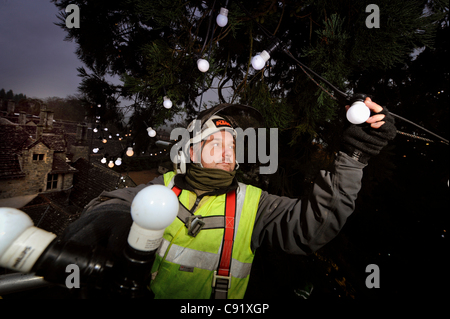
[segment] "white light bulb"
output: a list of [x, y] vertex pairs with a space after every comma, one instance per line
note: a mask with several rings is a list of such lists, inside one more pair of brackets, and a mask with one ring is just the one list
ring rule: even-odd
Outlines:
[[198, 59], [197, 62], [198, 69], [202, 72], [207, 72], [209, 69], [209, 62], [207, 60], [203, 59]]
[[135, 197], [132, 202], [131, 209], [131, 214], [134, 222], [136, 222], [142, 228], [153, 230], [159, 230], [164, 229], [171, 224], [177, 215], [179, 206], [177, 197], [171, 189], [162, 185], [151, 185], [141, 190]]
[[367, 121], [370, 116], [370, 109], [361, 101], [357, 101], [352, 104], [352, 105], [348, 110], [346, 114], [347, 120], [353, 124], [361, 124]]
[[178, 199], [174, 192], [168, 187], [161, 185], [151, 185], [141, 190], [135, 197], [132, 202], [131, 209], [131, 214], [133, 222], [128, 238], [128, 242], [134, 249], [145, 251], [149, 251], [157, 249], [160, 245], [165, 228], [169, 226], [175, 219], [178, 213], [179, 204]]
[[93, 151], [93, 153], [98, 153], [99, 149], [100, 148], [94, 148]]
[[108, 161], [107, 160], [104, 156], [101, 160], [101, 163], [104, 164]]
[[170, 109], [172, 106], [172, 101], [166, 96], [164, 96], [164, 100], [163, 105], [166, 109]]
[[29, 216], [23, 212], [17, 209], [4, 207], [0, 209], [0, 267], [7, 268], [23, 272], [29, 272], [37, 260], [56, 235], [33, 226], [33, 222]]
[[98, 130], [99, 129], [95, 128], [94, 127], [93, 132], [97, 133], [95, 132], [98, 132]]
[[128, 147], [126, 153], [126, 155], [130, 157], [134, 155], [134, 152], [132, 147]]
[[148, 129], [147, 127], [148, 135], [151, 137], [155, 137], [156, 135], [156, 131], [154, 130], [150, 127]]
[[260, 53], [260, 54], [253, 57], [251, 62], [254, 69], [259, 70], [260, 70], [264, 67], [266, 62], [269, 60], [270, 56], [270, 54], [266, 51], [265, 50]]
[[217, 24], [221, 27], [223, 27], [227, 25], [228, 19], [228, 11], [227, 9], [222, 7], [220, 10], [219, 14], [216, 19]]
[[115, 164], [115, 165], [120, 166], [122, 164], [122, 160], [120, 157], [116, 159]]
[[26, 214], [17, 209], [13, 208], [0, 208], [0, 255], [1, 257], [6, 250], [18, 236], [24, 232], [29, 227], [33, 226], [33, 222], [30, 217]]

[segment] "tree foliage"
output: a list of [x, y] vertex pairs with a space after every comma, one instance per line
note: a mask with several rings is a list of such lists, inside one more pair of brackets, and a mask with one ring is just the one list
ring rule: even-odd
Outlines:
[[[199, 104], [201, 94], [212, 87], [218, 91], [217, 102], [240, 102], [258, 108], [267, 120], [267, 126], [280, 128], [283, 132], [280, 147], [289, 146], [300, 151], [299, 159], [310, 152], [312, 141], [321, 141], [327, 145], [333, 145], [336, 134], [329, 128], [344, 107], [331, 97], [332, 92], [321, 80], [312, 81], [301, 67], [280, 49], [274, 51], [266, 67], [258, 72], [250, 66], [251, 57], [268, 47], [278, 36], [284, 49], [343, 91], [352, 92], [359, 89], [363, 83], [377, 83], [380, 75], [410, 61], [412, 52], [419, 48], [432, 48], [436, 30], [448, 7], [448, 1], [436, 0], [415, 0], [411, 1], [389, 0], [378, 0], [380, 28], [367, 28], [366, 21], [368, 14], [365, 9], [372, 1], [348, 0], [335, 1], [327, 0], [279, 1], [267, 0], [229, 1], [229, 23], [221, 29], [214, 21], [223, 2], [214, 0], [200, 1], [169, 0], [149, 1], [142, 0], [112, 1], [51, 0], [62, 10], [70, 3], [77, 4], [80, 9], [81, 27], [69, 29], [65, 27], [65, 13], [61, 12], [59, 25], [67, 31], [67, 39], [78, 44], [77, 54], [88, 70], [79, 69], [82, 80], [80, 88], [89, 104], [106, 104], [108, 112], [101, 120], [118, 122], [123, 119], [125, 111], [132, 113], [130, 127], [143, 136], [137, 140], [146, 143], [143, 121], [155, 128], [182, 111], [189, 119], [205, 106]], [[210, 61], [210, 70], [203, 74], [196, 68], [196, 60], [201, 57]], [[170, 96], [175, 106], [169, 110], [162, 108], [163, 96]], [[126, 110], [118, 110], [119, 98], [127, 99], [131, 102]], [[113, 85], [105, 79], [109, 76], [119, 76], [123, 85]], [[318, 87], [322, 85], [330, 94]]]
[[11, 100], [18, 102], [22, 100], [27, 98], [26, 95], [22, 94], [23, 93], [15, 94], [12, 90], [8, 90], [7, 93], [3, 87], [0, 91], [0, 99]]

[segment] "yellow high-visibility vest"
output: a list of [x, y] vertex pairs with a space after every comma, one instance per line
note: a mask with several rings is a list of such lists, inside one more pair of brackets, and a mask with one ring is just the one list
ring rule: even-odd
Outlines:
[[[188, 235], [188, 229], [182, 221], [178, 218], [166, 228], [161, 245], [157, 252], [155, 261], [152, 270], [152, 277], [151, 288], [157, 298], [207, 299], [211, 298], [213, 276], [218, 267], [224, 233], [224, 228], [208, 229], [202, 229], [195, 237]], [[261, 193], [261, 189], [240, 183], [237, 191], [234, 240], [230, 269], [231, 283], [228, 292], [228, 298], [233, 299], [243, 298], [248, 284], [254, 253], [251, 249], [251, 238], [256, 214]], [[225, 200], [226, 194], [215, 196], [205, 196], [194, 215], [209, 216], [225, 215]], [[195, 194], [187, 190], [183, 190], [179, 196], [179, 202], [188, 208], [193, 206], [192, 200], [196, 198]], [[165, 185], [171, 188], [173, 184], [174, 172], [164, 174]]]

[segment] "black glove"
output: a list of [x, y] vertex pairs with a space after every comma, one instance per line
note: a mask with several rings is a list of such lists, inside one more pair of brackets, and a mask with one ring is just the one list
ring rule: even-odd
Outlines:
[[351, 124], [344, 130], [341, 148], [348, 155], [358, 160], [362, 163], [367, 164], [369, 159], [373, 156], [377, 155], [388, 143], [389, 141], [394, 139], [397, 131], [394, 122], [394, 117], [389, 112], [385, 106], [381, 112], [373, 114], [371, 115], [380, 114], [385, 114], [384, 123], [380, 128], [376, 129], [372, 128], [369, 123], [365, 123], [358, 125]]
[[101, 246], [116, 256], [121, 256], [126, 245], [129, 231], [133, 221], [130, 212], [130, 207], [126, 205], [110, 204], [112, 205], [102, 205], [93, 209], [88, 212], [84, 212], [81, 217], [66, 228], [61, 237], [63, 241], [73, 241], [81, 244], [95, 246]]

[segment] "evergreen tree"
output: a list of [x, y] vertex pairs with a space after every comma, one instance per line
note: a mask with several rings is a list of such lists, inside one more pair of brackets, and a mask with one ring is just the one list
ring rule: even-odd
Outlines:
[[[214, 86], [218, 91], [218, 102], [241, 102], [258, 108], [267, 120], [267, 126], [277, 127], [281, 130], [280, 151], [290, 148], [288, 159], [290, 168], [303, 170], [305, 177], [312, 168], [307, 166], [318, 147], [317, 141], [326, 146], [329, 155], [337, 149], [337, 114], [343, 110], [343, 105], [335, 100], [333, 91], [318, 79], [312, 81], [302, 68], [283, 51], [287, 51], [343, 91], [354, 92], [362, 82], [377, 83], [381, 74], [408, 61], [415, 48], [432, 46], [437, 23], [445, 13], [449, 1], [435, 0], [415, 0], [411, 1], [389, 0], [378, 0], [380, 28], [367, 28], [366, 21], [368, 14], [365, 9], [372, 1], [348, 0], [335, 1], [327, 0], [281, 1], [267, 0], [232, 1], [229, 5], [229, 23], [221, 29], [214, 22], [220, 8], [219, 1], [148, 1], [144, 0], [110, 1], [52, 0], [62, 10], [71, 2], [80, 6], [82, 28], [67, 29], [65, 25], [65, 13], [61, 13], [59, 25], [67, 31], [67, 39], [78, 43], [77, 55], [92, 73], [83, 69], [79, 70], [83, 80], [79, 90], [85, 93], [90, 103], [110, 98], [106, 108], [112, 112], [104, 120], [122, 120], [121, 112], [115, 112], [118, 97], [130, 99], [131, 125], [142, 143], [148, 143], [142, 119], [150, 126], [157, 127], [182, 110], [190, 119], [205, 106], [198, 104], [199, 97], [206, 90]], [[256, 72], [250, 65], [251, 58], [274, 42], [274, 37], [281, 39], [281, 47], [274, 51], [266, 67]], [[196, 66], [196, 60], [201, 57], [208, 59], [211, 65], [207, 73], [201, 73]], [[124, 84], [116, 87], [104, 80], [107, 75], [120, 76]], [[163, 109], [162, 102], [165, 95], [169, 96], [175, 104], [171, 110]], [[323, 91], [318, 85], [323, 86], [329, 93]]]
[[4, 97], [7, 99], [11, 99], [11, 101], [14, 97], [14, 94], [12, 90], [10, 90], [6, 92], [6, 96]]

